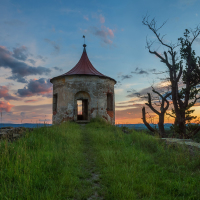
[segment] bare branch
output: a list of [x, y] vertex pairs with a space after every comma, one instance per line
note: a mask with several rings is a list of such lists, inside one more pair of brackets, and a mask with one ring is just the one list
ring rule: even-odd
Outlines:
[[146, 93], [148, 94], [148, 103], [145, 103], [150, 109], [158, 115], [160, 115], [160, 114], [152, 105], [151, 97], [150, 93]]
[[165, 59], [158, 53], [155, 51], [151, 51], [149, 48], [149, 52], [152, 54], [154, 54], [161, 59], [161, 62], [165, 63], [169, 69], [170, 71], [172, 68], [171, 64], [169, 64], [169, 62]]
[[148, 26], [148, 27], [156, 36], [159, 42], [163, 45], [167, 47], [172, 51], [173, 51], [173, 47], [169, 45], [167, 45], [167, 44], [163, 42], [163, 37], [165, 36], [160, 37], [160, 33], [157, 33], [157, 31], [163, 27], [167, 21], [166, 21], [158, 28], [156, 28], [156, 22], [154, 17], [151, 21], [150, 23], [148, 19], [149, 16], [145, 16], [143, 19], [142, 23], [147, 26]]
[[143, 106], [142, 110], [142, 114], [143, 118], [142, 117], [143, 122], [148, 129], [152, 132], [155, 132], [155, 129], [152, 128], [146, 120], [145, 106], [144, 108]]
[[[156, 92], [154, 88], [152, 91], [160, 96], [162, 100], [161, 108], [161, 112], [164, 112], [165, 113], [169, 106], [169, 101], [167, 99], [172, 93], [171, 92], [165, 95], [165, 97], [162, 96], [164, 95], [161, 95], [157, 90]], [[168, 103], [167, 104], [165, 108], [164, 107], [164, 102]]]
[[172, 118], [176, 118], [177, 117], [170, 114], [171, 113], [166, 113], [166, 115], [168, 115], [172, 117]]
[[163, 72], [156, 72], [158, 73], [154, 72], [151, 74], [163, 74], [169, 71], [165, 71]]
[[200, 29], [199, 24], [195, 29], [197, 30], [192, 30], [191, 28], [191, 30], [193, 37], [193, 38], [191, 42], [191, 46], [192, 44], [197, 37], [198, 37], [200, 33]]

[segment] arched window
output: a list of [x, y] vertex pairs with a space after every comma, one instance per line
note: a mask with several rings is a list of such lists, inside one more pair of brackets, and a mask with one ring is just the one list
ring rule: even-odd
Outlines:
[[107, 111], [113, 111], [113, 95], [111, 93], [107, 93]]

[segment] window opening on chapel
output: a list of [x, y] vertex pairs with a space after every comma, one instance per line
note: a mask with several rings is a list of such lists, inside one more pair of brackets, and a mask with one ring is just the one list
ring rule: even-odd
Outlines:
[[87, 99], [83, 99], [81, 100], [77, 100], [77, 120], [88, 120], [88, 101]]
[[107, 93], [107, 111], [113, 111], [113, 95], [111, 93]]
[[82, 115], [82, 100], [77, 100], [77, 105], [78, 111], [78, 115]]
[[53, 97], [53, 112], [57, 112], [57, 94], [54, 94]]

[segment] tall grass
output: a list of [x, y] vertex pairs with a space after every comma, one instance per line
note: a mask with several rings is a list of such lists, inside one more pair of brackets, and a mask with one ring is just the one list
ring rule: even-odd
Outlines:
[[200, 155], [191, 157], [187, 148], [181, 147], [177, 147], [171, 148], [166, 146], [154, 137], [141, 132], [134, 131], [130, 134], [124, 134], [121, 129], [98, 121], [94, 122], [87, 125], [87, 130], [92, 141], [93, 146], [92, 146], [96, 159], [96, 164], [98, 167], [103, 188], [101, 192], [105, 197], [105, 199], [113, 199], [117, 200], [126, 199], [148, 199], [187, 200], [191, 199], [196, 200], [200, 199], [200, 189], [199, 185], [200, 181]]
[[9, 143], [6, 141], [1, 141], [0, 146], [0, 199], [52, 199], [73, 199], [75, 198], [80, 199], [89, 195], [90, 191], [90, 186], [86, 179], [89, 176], [84, 169], [86, 163], [83, 154], [83, 147], [81, 131], [79, 125], [72, 123], [65, 123], [59, 126], [55, 126], [48, 128], [46, 127], [34, 129], [34, 131], [30, 133], [26, 133], [24, 137], [13, 143]]
[[[67, 122], [57, 126], [37, 128], [31, 133], [26, 133], [24, 137], [12, 143], [5, 141], [0, 141], [0, 199], [31, 199], [50, 200], [65, 199], [88, 199], [97, 191], [103, 199], [110, 200], [130, 200], [135, 199], [154, 200], [199, 200], [200, 194], [200, 155], [191, 156], [187, 148], [179, 146], [175, 147], [169, 147], [154, 137], [141, 132], [132, 131], [130, 134], [123, 133], [121, 128], [112, 126], [100, 119], [97, 119], [88, 124], [85, 128], [81, 128], [78, 124]], [[100, 179], [92, 179], [98, 174]]]

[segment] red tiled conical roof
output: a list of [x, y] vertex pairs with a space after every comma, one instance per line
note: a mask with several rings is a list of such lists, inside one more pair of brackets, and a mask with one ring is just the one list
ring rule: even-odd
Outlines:
[[91, 63], [87, 55], [85, 47], [87, 46], [84, 43], [84, 49], [81, 57], [78, 63], [68, 72], [62, 75], [76, 75], [80, 74], [89, 75], [106, 76], [102, 74], [94, 68], [94, 67]]
[[[114, 80], [116, 82], [115, 80], [109, 77], [104, 75], [95, 69], [93, 65], [91, 63], [87, 55], [85, 47], [87, 46], [84, 43], [83, 47], [84, 47], [82, 55], [79, 61], [71, 70], [66, 73], [59, 76], [58, 77], [72, 75], [92, 75], [108, 78]], [[55, 77], [50, 80], [50, 81], [55, 78], [57, 78]]]

